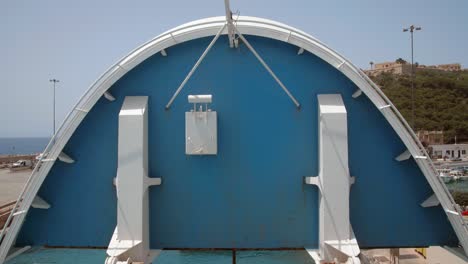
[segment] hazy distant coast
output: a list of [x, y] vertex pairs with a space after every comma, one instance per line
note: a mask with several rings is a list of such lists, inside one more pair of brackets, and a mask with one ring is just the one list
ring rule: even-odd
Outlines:
[[7, 138], [5, 137], [0, 137], [0, 156], [11, 155], [17, 155], [34, 154], [41, 153], [45, 148], [50, 140], [50, 138], [46, 137], [30, 137], [26, 138], [12, 137]]

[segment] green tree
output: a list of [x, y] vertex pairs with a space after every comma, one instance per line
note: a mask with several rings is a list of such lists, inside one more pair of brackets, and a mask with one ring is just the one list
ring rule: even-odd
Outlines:
[[395, 62], [399, 64], [407, 64], [407, 61], [401, 58], [398, 58]]
[[[456, 135], [458, 143], [468, 142], [468, 72], [447, 72], [432, 70], [419, 70], [415, 77], [415, 124], [416, 130], [443, 130], [445, 143], [453, 143]], [[396, 75], [389, 73], [383, 73], [376, 76], [372, 76], [373, 81], [381, 87], [383, 91], [407, 120], [411, 119], [411, 80], [409, 76], [403, 75]]]

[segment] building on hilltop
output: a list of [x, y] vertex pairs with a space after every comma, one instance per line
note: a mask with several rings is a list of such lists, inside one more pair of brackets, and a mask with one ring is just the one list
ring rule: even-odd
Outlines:
[[[411, 74], [411, 64], [407, 63], [395, 62], [384, 62], [380, 63], [375, 63], [373, 69], [363, 71], [370, 76], [374, 76], [383, 73], [391, 73], [399, 75], [407, 75]], [[461, 63], [457, 63], [434, 65], [420, 65], [416, 63], [415, 66], [415, 71], [424, 70], [434, 70], [445, 71], [450, 72], [465, 71], [468, 69], [462, 69]]]
[[377, 75], [381, 73], [391, 73], [399, 75], [406, 74], [410, 74], [411, 72], [411, 64], [405, 64], [394, 62], [384, 62], [380, 63], [375, 63], [373, 69], [364, 72], [368, 75], [373, 76]]
[[444, 132], [442, 131], [433, 131], [421, 130], [416, 133], [418, 137], [419, 140], [424, 144], [430, 145], [437, 144], [444, 144]]
[[449, 64], [431, 65], [428, 66], [424, 65], [419, 65], [415, 68], [418, 69], [431, 69], [445, 71], [462, 71], [461, 64], [457, 63], [451, 63], [453, 64]]

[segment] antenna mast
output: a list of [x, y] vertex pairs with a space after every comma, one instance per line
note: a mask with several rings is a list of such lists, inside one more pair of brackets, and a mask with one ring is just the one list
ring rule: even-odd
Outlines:
[[234, 38], [235, 32], [233, 26], [232, 12], [231, 12], [229, 0], [224, 0], [225, 3], [226, 19], [228, 30], [229, 44], [232, 49], [234, 46]]

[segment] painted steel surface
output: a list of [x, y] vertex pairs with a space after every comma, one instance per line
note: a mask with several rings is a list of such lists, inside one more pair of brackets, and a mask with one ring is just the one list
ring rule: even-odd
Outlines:
[[[250, 42], [301, 103], [301, 111], [291, 105], [288, 98], [245, 46], [241, 45], [239, 49], [230, 49], [227, 35], [220, 38], [169, 110], [164, 110], [165, 104], [210, 40], [205, 38], [183, 43], [167, 49], [168, 56], [154, 55], [133, 69], [110, 88], [116, 99], [113, 103], [101, 98], [85, 118], [63, 150], [76, 160], [73, 164], [55, 163], [38, 194], [53, 206], [47, 210], [31, 209], [18, 239], [18, 244], [74, 246], [107, 246], [116, 222], [116, 198], [112, 180], [116, 173], [118, 112], [125, 96], [138, 95], [149, 96], [149, 176], [162, 177], [164, 184], [150, 191], [150, 236], [152, 248], [171, 247], [318, 247], [318, 215], [317, 190], [303, 184], [303, 176], [318, 174], [317, 94], [338, 93], [342, 95], [348, 114], [349, 155], [350, 173], [357, 178], [351, 190], [350, 205], [351, 221], [360, 247], [406, 246], [456, 243], [457, 239], [441, 207], [422, 208], [419, 204], [433, 193], [413, 159], [403, 162], [396, 162], [393, 158], [405, 150], [405, 146], [383, 116], [365, 96], [354, 99], [350, 96], [358, 88], [335, 68], [308, 52], [298, 56], [296, 47], [279, 41], [246, 35]], [[186, 102], [187, 94], [213, 94], [212, 108], [218, 112], [218, 156], [185, 156], [184, 113], [192, 107]]]

